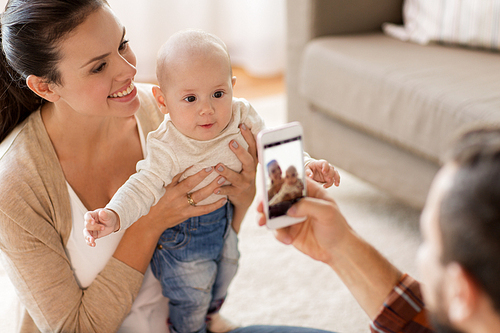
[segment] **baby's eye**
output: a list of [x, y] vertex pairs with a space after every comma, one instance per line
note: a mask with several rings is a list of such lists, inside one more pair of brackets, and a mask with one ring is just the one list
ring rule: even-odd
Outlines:
[[190, 103], [194, 102], [196, 101], [196, 97], [194, 96], [189, 96], [185, 98], [184, 99], [184, 100]]
[[214, 93], [213, 96], [215, 98], [221, 98], [224, 94], [224, 92], [222, 91], [218, 91]]

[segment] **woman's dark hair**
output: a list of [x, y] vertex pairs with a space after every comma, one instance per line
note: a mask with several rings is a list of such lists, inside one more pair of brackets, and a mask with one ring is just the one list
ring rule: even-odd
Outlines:
[[57, 67], [60, 56], [58, 48], [58, 42], [85, 20], [88, 15], [108, 2], [104, 0], [9, 0], [1, 17], [1, 31], [0, 35], [2, 50], [0, 57], [0, 142], [11, 132], [13, 128], [25, 119], [42, 105], [43, 100], [29, 89], [26, 84], [26, 78], [31, 74], [45, 79], [47, 83], [61, 84], [61, 77]]

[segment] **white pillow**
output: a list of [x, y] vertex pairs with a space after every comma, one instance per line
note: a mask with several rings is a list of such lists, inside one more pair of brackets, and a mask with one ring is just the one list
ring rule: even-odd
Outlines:
[[393, 37], [406, 41], [411, 41], [421, 44], [426, 44], [430, 42], [436, 42], [465, 45], [472, 47], [477, 47], [500, 50], [500, 0], [405, 0], [403, 7], [403, 16], [404, 26], [400, 26], [389, 23], [383, 25], [384, 32]]

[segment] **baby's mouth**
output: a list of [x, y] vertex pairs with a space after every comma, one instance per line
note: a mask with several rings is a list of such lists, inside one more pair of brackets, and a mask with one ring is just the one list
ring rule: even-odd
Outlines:
[[126, 96], [132, 92], [134, 88], [134, 85], [133, 80], [130, 85], [123, 91], [116, 93], [113, 94], [108, 96], [110, 98], [117, 98]]

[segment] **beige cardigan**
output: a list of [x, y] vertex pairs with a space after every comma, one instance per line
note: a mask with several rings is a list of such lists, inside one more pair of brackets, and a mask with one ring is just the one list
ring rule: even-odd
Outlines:
[[[57, 331], [70, 332], [112, 332], [117, 330], [128, 313], [142, 283], [143, 274], [112, 257], [104, 269], [87, 289], [80, 289], [73, 274], [68, 257], [65, 252], [65, 246], [71, 231], [72, 221], [70, 203], [65, 178], [55, 152], [42, 121], [38, 110], [14, 130], [0, 145], [0, 258], [9, 277], [17, 290], [18, 295], [26, 310], [20, 327], [22, 332], [53, 332]], [[152, 96], [151, 85], [137, 85], [142, 107], [137, 113], [144, 135], [157, 128], [163, 118]]]

